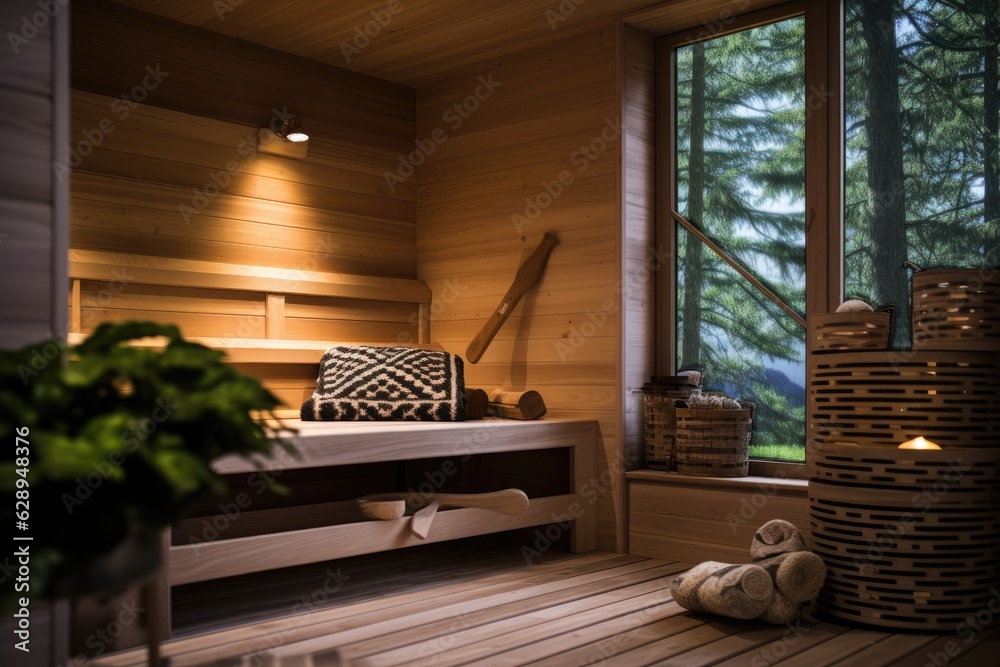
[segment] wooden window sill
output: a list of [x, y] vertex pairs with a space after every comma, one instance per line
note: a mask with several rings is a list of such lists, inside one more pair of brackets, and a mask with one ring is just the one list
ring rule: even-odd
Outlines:
[[786, 493], [800, 493], [804, 496], [807, 492], [808, 480], [765, 476], [749, 476], [736, 478], [702, 477], [683, 475], [673, 472], [669, 473], [662, 471], [644, 469], [625, 472], [626, 478], [631, 481], [640, 481], [653, 482], [672, 485], [703, 488], [707, 487], [718, 488], [726, 488], [734, 490], [747, 490], [763, 487], [779, 489]]

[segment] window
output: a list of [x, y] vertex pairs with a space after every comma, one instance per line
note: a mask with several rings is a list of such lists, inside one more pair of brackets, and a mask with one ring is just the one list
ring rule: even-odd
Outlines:
[[[708, 386], [759, 403], [753, 457], [804, 459], [804, 341], [801, 315], [832, 310], [846, 296], [895, 307], [892, 348], [910, 348], [909, 276], [901, 264], [907, 259], [923, 267], [984, 267], [1000, 265], [1000, 4], [992, 0], [813, 0], [779, 6], [716, 22], [696, 35], [671, 34], [658, 41], [660, 210], [657, 231], [664, 246], [675, 249], [676, 270], [663, 278], [660, 302], [661, 374], [689, 365], [704, 365]], [[698, 236], [717, 241], [744, 271], [734, 270]]]
[[[671, 43], [673, 108], [671, 209], [678, 214], [672, 222], [676, 245], [674, 345], [676, 368], [702, 367], [705, 388], [752, 401], [757, 409], [751, 457], [802, 463], [805, 459], [805, 350], [806, 252], [805, 154], [806, 105], [804, 16], [797, 15], [739, 30], [726, 35], [689, 42], [683, 36]], [[699, 236], [684, 227], [688, 221], [745, 269], [745, 276], [731, 266]]]
[[1000, 35], [1000, 4], [990, 0], [916, 0], [876, 2], [845, 0], [845, 103], [846, 107], [845, 232], [845, 294], [880, 304], [895, 304], [893, 343], [898, 349], [910, 347], [909, 280], [901, 262], [906, 258], [923, 267], [980, 267], [1000, 264], [1000, 151], [998, 145], [1000, 114], [1000, 89], [997, 76]]

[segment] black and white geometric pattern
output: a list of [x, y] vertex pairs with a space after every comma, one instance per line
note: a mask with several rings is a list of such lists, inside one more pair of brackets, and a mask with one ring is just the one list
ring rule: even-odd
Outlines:
[[301, 407], [301, 419], [311, 421], [357, 421], [380, 420], [430, 421], [460, 421], [465, 419], [465, 403], [463, 365], [461, 357], [450, 353], [407, 347], [337, 346], [328, 350], [322, 358], [316, 388], [311, 397]]

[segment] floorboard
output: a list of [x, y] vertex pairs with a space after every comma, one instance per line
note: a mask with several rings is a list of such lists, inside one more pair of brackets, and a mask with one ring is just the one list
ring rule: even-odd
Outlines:
[[[174, 667], [368, 667], [472, 665], [550, 667], [597, 665], [604, 667], [639, 667], [657, 665], [676, 667], [883, 667], [987, 667], [1000, 665], [1000, 634], [996, 623], [980, 630], [940, 634], [882, 632], [809, 619], [782, 627], [732, 620], [685, 611], [669, 595], [669, 581], [689, 565], [642, 557], [598, 552], [574, 555], [554, 549], [528, 564], [515, 541], [482, 538], [275, 572], [183, 588], [176, 602], [181, 631], [161, 648]], [[146, 663], [145, 650], [133, 650], [99, 658], [93, 667], [138, 667]], [[311, 598], [325, 576], [340, 571], [342, 585], [321, 601]], [[293, 611], [292, 601], [311, 600]]]

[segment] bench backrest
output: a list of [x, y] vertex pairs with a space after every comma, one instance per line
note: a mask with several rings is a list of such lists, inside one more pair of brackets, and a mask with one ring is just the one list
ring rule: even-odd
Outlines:
[[336, 273], [306, 269], [297, 270], [71, 249], [69, 267], [71, 284], [69, 309], [70, 341], [79, 340], [103, 321], [143, 319], [178, 325], [186, 337], [226, 352], [230, 362], [258, 378], [294, 410], [314, 387], [318, 363], [325, 350], [338, 343], [395, 344], [429, 347], [430, 290], [423, 281]]

